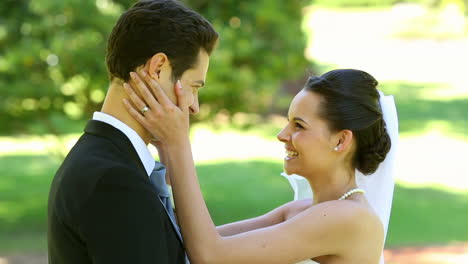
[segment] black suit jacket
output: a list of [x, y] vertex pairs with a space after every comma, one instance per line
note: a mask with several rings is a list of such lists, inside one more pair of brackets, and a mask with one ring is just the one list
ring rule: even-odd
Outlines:
[[182, 244], [174, 230], [167, 215], [131, 142], [122, 132], [104, 122], [89, 121], [84, 133], [68, 155], [54, 177], [49, 195], [48, 208], [48, 248], [50, 264], [123, 263], [158, 263], [165, 264], [184, 263], [185, 252]]

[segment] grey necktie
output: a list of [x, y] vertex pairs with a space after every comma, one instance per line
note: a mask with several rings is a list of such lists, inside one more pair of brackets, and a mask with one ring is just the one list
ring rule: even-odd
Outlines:
[[181, 237], [179, 228], [176, 222], [173, 210], [171, 203], [170, 195], [167, 186], [165, 178], [166, 170], [165, 166], [158, 162], [156, 162], [153, 171], [150, 176], [151, 181], [154, 187], [158, 194], [160, 199], [166, 210], [166, 211], [171, 219], [171, 221], [175, 228], [180, 238]]
[[[176, 222], [171, 202], [169, 191], [167, 187], [165, 176], [166, 174], [166, 169], [164, 165], [158, 162], [155, 162], [155, 167], [150, 175], [150, 179], [153, 185], [157, 192], [159, 197], [167, 212], [178, 236], [183, 241], [180, 231], [179, 227]], [[185, 263], [190, 264], [187, 254], [185, 254]]]

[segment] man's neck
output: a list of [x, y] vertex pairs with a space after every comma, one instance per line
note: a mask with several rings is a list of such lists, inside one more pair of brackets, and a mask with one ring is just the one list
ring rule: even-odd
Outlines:
[[124, 123], [135, 131], [142, 139], [146, 144], [149, 144], [151, 137], [150, 133], [131, 116], [126, 109], [123, 103], [123, 99], [129, 97], [125, 94], [123, 86], [119, 84], [111, 83], [102, 107], [101, 112], [105, 113], [114, 117]]

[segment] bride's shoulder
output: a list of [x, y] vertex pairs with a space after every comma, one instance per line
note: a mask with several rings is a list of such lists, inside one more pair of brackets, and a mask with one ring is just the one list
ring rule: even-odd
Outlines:
[[304, 211], [305, 217], [309, 220], [320, 224], [332, 229], [345, 229], [346, 234], [355, 233], [356, 237], [360, 237], [372, 235], [378, 237], [383, 236], [383, 226], [379, 218], [368, 204], [350, 200], [334, 200], [325, 202], [312, 206]]
[[306, 210], [311, 207], [313, 203], [311, 199], [304, 199], [300, 200], [297, 200], [289, 202], [285, 205], [285, 220], [289, 219]]
[[338, 256], [346, 257], [354, 256], [358, 253], [364, 255], [367, 249], [380, 254], [383, 246], [383, 229], [382, 225], [371, 209], [359, 202], [346, 200], [341, 202], [335, 200], [321, 203], [311, 206], [285, 222], [284, 226], [288, 232], [293, 232], [296, 234], [295, 238], [299, 244], [309, 245], [313, 245], [314, 252], [319, 256], [332, 254]]

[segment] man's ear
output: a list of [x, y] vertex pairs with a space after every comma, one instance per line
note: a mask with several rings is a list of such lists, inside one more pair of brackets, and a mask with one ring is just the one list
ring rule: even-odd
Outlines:
[[158, 53], [154, 55], [146, 62], [145, 68], [149, 75], [153, 78], [157, 80], [161, 79], [160, 78], [160, 73], [162, 69], [168, 66], [169, 62], [167, 55], [163, 53]]
[[346, 129], [339, 132], [338, 131], [336, 143], [334, 147], [336, 151], [349, 151], [352, 145], [353, 133], [351, 130], [348, 130]]

